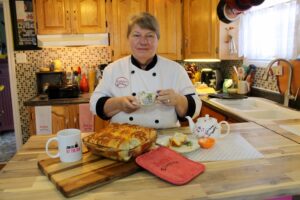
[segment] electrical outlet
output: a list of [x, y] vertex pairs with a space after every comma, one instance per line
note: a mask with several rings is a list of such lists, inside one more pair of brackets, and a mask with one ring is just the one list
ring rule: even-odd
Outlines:
[[274, 66], [272, 67], [273, 75], [280, 76], [282, 76], [283, 72], [282, 71], [282, 66], [280, 65], [276, 66]]
[[27, 63], [27, 57], [25, 53], [16, 53], [16, 63], [18, 64], [23, 63]]

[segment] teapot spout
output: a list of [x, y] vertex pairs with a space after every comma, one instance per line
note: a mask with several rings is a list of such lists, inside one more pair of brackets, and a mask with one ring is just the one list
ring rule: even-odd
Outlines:
[[184, 117], [188, 120], [189, 124], [189, 127], [192, 134], [194, 131], [195, 124], [190, 116], [189, 116]]

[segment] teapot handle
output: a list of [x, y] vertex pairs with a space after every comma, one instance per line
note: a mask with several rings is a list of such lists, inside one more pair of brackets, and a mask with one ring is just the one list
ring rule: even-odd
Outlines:
[[221, 124], [225, 124], [227, 126], [227, 130], [226, 133], [222, 134], [221, 133], [221, 138], [222, 138], [228, 135], [230, 131], [230, 126], [228, 122], [226, 121], [221, 121], [220, 123], [219, 121], [220, 128], [221, 126]]

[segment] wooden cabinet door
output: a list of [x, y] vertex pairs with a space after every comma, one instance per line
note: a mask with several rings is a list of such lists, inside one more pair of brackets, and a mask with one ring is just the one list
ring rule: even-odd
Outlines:
[[60, 130], [67, 128], [69, 123], [68, 111], [68, 107], [66, 106], [52, 106], [51, 112], [52, 124], [52, 133], [55, 134]]
[[181, 58], [182, 25], [182, 11], [181, 0], [149, 0], [149, 6], [148, 11], [158, 19], [160, 27], [160, 38], [157, 52], [158, 54], [173, 60], [180, 60]]
[[79, 108], [78, 104], [73, 104], [75, 105], [69, 105], [67, 106], [68, 112], [68, 121], [67, 128], [78, 128], [79, 130]]
[[225, 116], [220, 113], [213, 110], [208, 107], [204, 106], [202, 106], [200, 114], [200, 117], [205, 117], [206, 113], [207, 114], [211, 117], [216, 118], [218, 122], [223, 121], [227, 120], [226, 119], [226, 116]]
[[112, 33], [112, 42], [111, 44], [113, 52], [113, 60], [126, 56], [130, 54], [129, 43], [128, 45], [127, 34], [127, 28], [128, 22], [130, 18], [133, 14], [136, 14], [143, 11], [146, 11], [146, 5], [147, 1], [145, 0], [113, 0], [112, 3], [112, 25], [111, 29]]
[[79, 109], [77, 104], [73, 104], [75, 105], [56, 106], [52, 106], [52, 133], [55, 134], [60, 130], [70, 128], [79, 128]]
[[218, 46], [219, 36], [218, 32], [219, 24], [216, 12], [218, 1], [216, 0], [185, 0], [184, 3], [184, 59], [207, 58], [218, 58]]
[[40, 34], [64, 34], [71, 33], [71, 26], [70, 7], [69, 0], [35, 0], [35, 17], [37, 24], [37, 33]]
[[72, 16], [72, 32], [75, 33], [97, 33], [106, 32], [106, 27], [105, 6], [105, 0], [72, 0], [73, 5]]

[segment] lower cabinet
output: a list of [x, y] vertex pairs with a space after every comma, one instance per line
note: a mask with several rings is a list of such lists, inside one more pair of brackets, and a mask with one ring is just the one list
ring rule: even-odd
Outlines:
[[225, 113], [221, 113], [214, 109], [203, 104], [200, 113], [200, 117], [204, 117], [207, 113], [210, 117], [216, 118], [218, 122], [223, 121], [227, 121], [229, 123], [236, 123], [241, 122], [245, 122], [247, 121], [238, 117], [232, 116], [234, 115], [229, 115], [224, 112]]
[[[80, 129], [80, 117], [79, 104], [71, 104], [69, 105], [55, 105], [51, 106], [51, 125], [52, 133], [54, 134], [58, 132], [60, 130], [70, 128], [75, 128]], [[35, 109], [34, 105], [29, 107], [30, 120], [29, 124], [30, 128], [30, 134], [35, 136], [37, 132], [36, 128], [36, 124], [37, 120], [36, 119]], [[93, 130], [97, 132], [98, 131], [103, 128], [107, 126], [109, 122], [101, 119], [97, 116], [94, 116], [94, 125]]]

